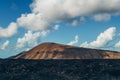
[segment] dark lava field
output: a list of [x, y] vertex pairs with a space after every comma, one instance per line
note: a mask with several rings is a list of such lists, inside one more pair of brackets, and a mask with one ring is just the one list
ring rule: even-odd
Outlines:
[[103, 59], [99, 60], [91, 60], [93, 59], [87, 60], [26, 60], [18, 59], [14, 60], [10, 59], [1, 59], [0, 62], [0, 80], [120, 80], [120, 60], [116, 59], [117, 60], [108, 59], [110, 60]]

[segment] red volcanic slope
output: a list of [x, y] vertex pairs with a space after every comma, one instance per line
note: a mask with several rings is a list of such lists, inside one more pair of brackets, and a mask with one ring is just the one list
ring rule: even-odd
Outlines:
[[11, 58], [16, 59], [116, 59], [120, 58], [120, 52], [111, 51], [105, 50], [91, 49], [78, 47], [66, 45], [54, 43], [46, 42], [48, 43], [43, 43], [28, 51], [24, 52], [21, 53]]

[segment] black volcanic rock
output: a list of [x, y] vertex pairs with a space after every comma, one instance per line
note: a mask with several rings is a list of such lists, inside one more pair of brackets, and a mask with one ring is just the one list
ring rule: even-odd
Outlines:
[[9, 60], [0, 60], [0, 80], [120, 80], [120, 60], [91, 60], [71, 60], [33, 60], [17, 59], [12, 60], [8, 59]]
[[47, 43], [43, 43], [28, 51], [24, 52], [21, 53], [17, 55], [12, 57], [12, 59], [120, 59], [120, 52], [111, 51], [105, 50], [91, 49], [78, 47], [66, 45], [54, 43], [49, 43], [49, 42]]

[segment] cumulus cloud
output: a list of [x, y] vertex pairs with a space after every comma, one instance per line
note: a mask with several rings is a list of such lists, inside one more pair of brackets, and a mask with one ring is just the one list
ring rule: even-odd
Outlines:
[[85, 18], [83, 17], [79, 18], [81, 19], [76, 19], [71, 22], [72, 27], [73, 26], [78, 26], [76, 25], [81, 24], [85, 22]]
[[17, 19], [17, 21], [18, 25], [32, 31], [38, 31], [43, 30], [47, 30], [49, 27], [50, 26], [48, 21], [41, 16], [41, 14], [37, 14], [32, 13], [28, 14], [22, 14], [20, 18]]
[[[32, 4], [30, 5], [31, 11], [31, 13], [23, 14], [17, 19], [16, 23], [11, 22], [7, 29], [0, 28], [0, 37], [10, 37], [14, 35], [17, 31], [17, 26], [23, 27], [31, 31], [43, 31], [53, 29], [51, 26], [55, 26], [52, 24], [59, 23], [64, 22], [66, 23], [71, 22], [72, 25], [75, 26], [78, 24], [79, 24], [85, 20], [85, 17], [92, 16], [97, 21], [106, 21], [110, 19], [112, 15], [120, 14], [120, 4], [119, 6], [120, 0], [108, 0], [110, 1], [102, 0], [76, 0], [78, 1], [72, 0], [34, 0]], [[56, 29], [58, 28], [57, 26]], [[16, 25], [17, 24], [19, 25]]]
[[40, 37], [42, 37], [46, 36], [47, 32], [48, 31], [36, 32], [29, 31], [26, 33], [25, 34], [22, 38], [18, 38], [17, 43], [16, 45], [17, 49], [27, 47], [29, 48], [30, 46], [30, 48], [34, 46], [38, 45], [38, 40], [39, 42]]
[[73, 20], [71, 24], [73, 26], [74, 26], [78, 25], [79, 21], [77, 20]]
[[[97, 21], [106, 21], [110, 19], [111, 17], [112, 16], [117, 14], [118, 16], [120, 13], [120, 4], [119, 6], [120, 0], [108, 0], [110, 1], [104, 0], [71, 0], [33, 0], [33, 2], [30, 6], [31, 10], [31, 13], [23, 14], [18, 18], [16, 22], [19, 25], [17, 26], [23, 27], [29, 30], [34, 31], [38, 31], [54, 29], [50, 27], [55, 25], [52, 24], [59, 23], [63, 22], [66, 23], [71, 22], [71, 23], [73, 26], [79, 24], [80, 24], [78, 19], [82, 17], [86, 17], [93, 16], [93, 18]], [[0, 37], [9, 37], [13, 36], [16, 32], [16, 25], [15, 23], [11, 23], [6, 29], [1, 28], [0, 31]], [[84, 18], [82, 18], [81, 21], [84, 21]], [[5, 31], [4, 35], [2, 32], [4, 32]], [[10, 27], [13, 26], [15, 27]], [[10, 29], [11, 28], [13, 29]]]
[[8, 46], [10, 42], [7, 40], [7, 41], [3, 43], [0, 47], [1, 50], [5, 50]]
[[109, 21], [111, 19], [111, 15], [109, 14], [96, 14], [98, 15], [94, 15], [93, 17], [95, 21]]
[[0, 27], [0, 38], [7, 38], [12, 36], [16, 34], [17, 32], [17, 24], [13, 22], [12, 23], [11, 22], [7, 28], [4, 28]]
[[[120, 0], [108, 0], [110, 1], [104, 0], [72, 0], [34, 0], [32, 4], [30, 5], [31, 11], [31, 13], [27, 14], [22, 14], [20, 18], [17, 19], [17, 23], [20, 24], [18, 25], [32, 31], [36, 31], [41, 30], [51, 29], [51, 25], [53, 26], [52, 24], [64, 22], [66, 23], [71, 22], [72, 25], [75, 26], [78, 24], [80, 24], [80, 21], [78, 19], [81, 17], [86, 17], [93, 16], [93, 18], [97, 21], [106, 21], [110, 19], [112, 15], [120, 14], [120, 4], [119, 6]], [[82, 18], [81, 21], [84, 21], [84, 18]]]
[[119, 48], [120, 46], [120, 41], [114, 45], [115, 48]]
[[78, 35], [76, 35], [74, 40], [68, 43], [68, 45], [74, 45], [78, 43], [79, 39]]
[[[5, 29], [0, 27], [0, 38], [5, 37], [10, 37], [17, 33], [17, 27], [19, 26], [31, 31], [27, 31], [29, 32], [25, 34], [23, 38], [19, 38], [17, 42], [17, 47], [22, 47], [25, 45], [31, 45], [31, 43], [33, 42], [32, 46], [33, 45], [34, 45], [36, 41], [40, 35], [41, 34], [42, 34], [46, 35], [50, 29], [58, 30], [58, 26], [56, 26], [55, 27], [56, 23], [58, 24], [62, 22], [66, 23], [71, 22], [72, 25], [74, 26], [78, 24], [80, 24], [80, 22], [84, 22], [86, 17], [88, 18], [92, 16], [96, 21], [105, 21], [109, 20], [112, 16], [116, 15], [120, 15], [120, 4], [119, 6], [120, 0], [108, 0], [110, 1], [104, 0], [67, 0], [33, 0], [33, 2], [30, 6], [31, 10], [31, 13], [22, 14], [16, 21], [16, 23], [13, 22], [9, 24], [10, 25], [6, 28]], [[89, 43], [87, 42], [83, 43], [82, 45], [86, 47], [87, 44], [87, 47], [101, 47], [106, 44], [113, 39], [115, 30], [117, 30], [113, 27], [112, 27], [99, 35], [95, 41]], [[77, 39], [74, 40], [73, 43], [77, 43]], [[31, 37], [31, 36], [36, 36], [32, 38]], [[53, 26], [55, 26], [54, 29]], [[35, 32], [30, 32], [33, 31]], [[38, 37], [38, 33], [39, 35]], [[31, 41], [32, 39], [33, 41]], [[71, 43], [72, 45], [72, 42]]]
[[53, 28], [54, 30], [58, 30], [60, 26], [59, 25], [55, 25]]
[[119, 13], [120, 11], [120, 4], [119, 6], [120, 0], [108, 0], [110, 1], [102, 0], [76, 0], [78, 1], [72, 0], [36, 0], [31, 4], [32, 12], [35, 13], [40, 13], [47, 18], [51, 19], [52, 20], [57, 20], [59, 21], [71, 18], [77, 18], [75, 17], [85, 16], [101, 13], [107, 13], [112, 15], [113, 14]]
[[91, 43], [85, 42], [82, 44], [81, 43], [81, 47], [94, 48], [101, 48], [107, 46], [109, 42], [113, 40], [115, 36], [116, 30], [116, 28], [114, 27], [110, 27], [110, 28], [106, 30], [102, 33], [100, 33], [100, 34], [95, 41], [89, 42]]

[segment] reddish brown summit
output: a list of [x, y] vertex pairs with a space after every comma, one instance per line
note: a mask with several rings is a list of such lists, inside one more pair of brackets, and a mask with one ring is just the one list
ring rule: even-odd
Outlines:
[[120, 59], [120, 52], [119, 52], [104, 50], [91, 49], [78, 47], [72, 46], [61, 44], [46, 42], [48, 43], [43, 43], [28, 51], [24, 52], [21, 53], [11, 58], [16, 59]]

